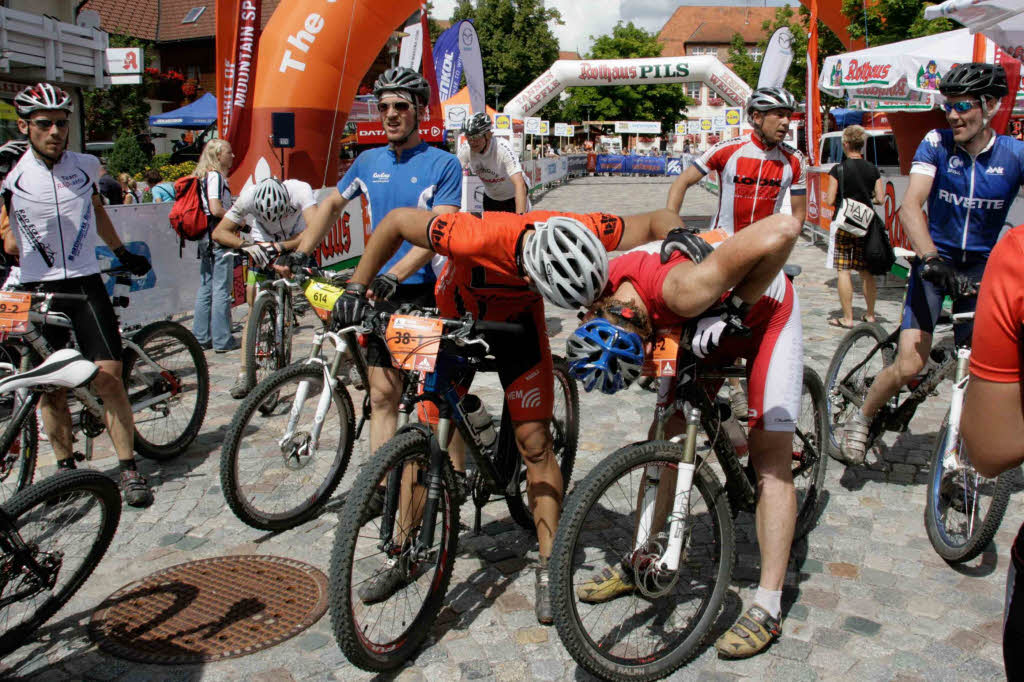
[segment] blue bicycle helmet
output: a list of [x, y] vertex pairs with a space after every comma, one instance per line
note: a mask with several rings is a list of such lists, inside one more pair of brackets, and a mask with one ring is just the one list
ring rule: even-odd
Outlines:
[[640, 376], [644, 361], [643, 341], [640, 335], [617, 326], [602, 317], [596, 317], [575, 330], [568, 340], [566, 352], [571, 376], [579, 380], [586, 391], [590, 392], [596, 387], [606, 394], [613, 394], [622, 389], [627, 388]]

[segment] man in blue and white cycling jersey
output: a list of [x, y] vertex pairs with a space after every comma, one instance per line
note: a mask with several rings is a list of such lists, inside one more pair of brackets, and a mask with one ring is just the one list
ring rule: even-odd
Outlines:
[[[418, 73], [403, 66], [385, 70], [375, 83], [374, 92], [388, 145], [362, 153], [339, 183], [321, 202], [316, 219], [303, 233], [298, 249], [290, 255], [289, 262], [299, 265], [312, 254], [349, 201], [365, 197], [371, 232], [391, 210], [400, 207], [426, 209], [438, 214], [456, 212], [461, 205], [462, 171], [458, 160], [454, 155], [421, 142], [418, 124], [430, 97], [430, 84]], [[404, 243], [377, 274], [371, 288], [376, 294], [395, 302], [433, 307], [436, 277], [430, 265], [433, 251]], [[366, 351], [369, 373], [371, 406], [370, 445], [372, 453], [395, 433], [402, 384], [401, 375], [393, 368], [389, 351], [379, 338], [369, 337]]]
[[[979, 282], [991, 251], [1000, 235], [1010, 208], [1024, 180], [1024, 143], [997, 133], [988, 125], [1000, 106], [999, 100], [1008, 92], [1005, 71], [1001, 66], [982, 63], [968, 63], [952, 68], [938, 87], [947, 100], [944, 105], [950, 129], [929, 131], [914, 156], [909, 185], [900, 210], [900, 219], [921, 262], [911, 270], [903, 313], [897, 360], [877, 375], [862, 406], [846, 422], [841, 443], [842, 458], [850, 464], [864, 461], [870, 420], [884, 404], [925, 367], [932, 342], [932, 336], [945, 294], [961, 294], [965, 282]], [[976, 296], [957, 298], [953, 312], [974, 311]], [[958, 342], [970, 339], [971, 325], [959, 325], [956, 331]], [[927, 200], [927, 218], [922, 208]]]

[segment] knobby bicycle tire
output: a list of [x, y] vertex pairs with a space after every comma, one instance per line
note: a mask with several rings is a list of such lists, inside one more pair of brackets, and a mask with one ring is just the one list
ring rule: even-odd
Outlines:
[[[844, 374], [863, 359], [863, 356], [854, 358], [854, 362], [844, 365], [844, 361], [851, 350], [861, 339], [869, 338], [875, 341], [867, 350], [869, 351], [888, 338], [888, 334], [879, 323], [864, 322], [858, 325], [844, 335], [834, 353], [827, 370], [825, 379], [826, 421], [826, 452], [838, 460], [840, 452], [839, 446], [838, 429], [849, 415], [847, 409], [851, 407], [846, 399], [839, 395], [836, 384], [843, 378], [839, 375], [842, 368]], [[878, 352], [884, 368], [894, 362], [894, 349], [882, 349]], [[862, 398], [867, 395], [867, 384], [855, 388]]]
[[[563, 484], [563, 496], [570, 483], [577, 452], [579, 433], [579, 397], [577, 382], [570, 376], [566, 360], [559, 356], [553, 356], [554, 389], [557, 396], [560, 391], [565, 399], [566, 411], [565, 424], [560, 426], [551, 424], [552, 436], [555, 440], [555, 456], [561, 472]], [[517, 484], [520, 490], [520, 495], [506, 496], [506, 503], [513, 520], [525, 530], [535, 532], [535, 523], [529, 507], [526, 486], [526, 470], [511, 431], [511, 423], [506, 410], [503, 414], [501, 430], [509, 429], [509, 439], [501, 441], [503, 455], [514, 459], [514, 464], [505, 470], [517, 472]]]
[[[550, 561], [552, 611], [556, 627], [563, 644], [579, 665], [599, 678], [609, 680], [652, 680], [665, 677], [699, 654], [707, 640], [718, 617], [728, 588], [735, 559], [735, 541], [733, 516], [727, 495], [709, 467], [699, 467], [693, 480], [693, 490], [706, 502], [710, 525], [719, 540], [717, 567], [713, 565], [714, 583], [702, 605], [690, 620], [685, 638], [661, 656], [648, 656], [632, 664], [619, 657], [601, 652], [581, 622], [575, 587], [573, 564], [577, 553], [584, 553], [584, 562], [590, 557], [578, 545], [585, 530], [585, 523], [591, 510], [597, 507], [605, 492], [615, 487], [623, 476], [650, 463], [679, 463], [684, 446], [666, 441], [645, 441], [623, 447], [602, 460], [578, 485], [562, 513]], [[688, 556], [697, 549], [691, 544], [692, 536], [684, 546], [684, 564], [692, 560]], [[623, 498], [632, 498], [632, 486], [627, 486]], [[614, 602], [605, 602], [599, 609]]]
[[[144, 409], [135, 413], [134, 449], [140, 456], [159, 461], [171, 459], [183, 453], [198, 435], [205, 417], [209, 399], [210, 381], [207, 362], [202, 348], [191, 332], [179, 324], [169, 321], [161, 321], [145, 326], [132, 337], [133, 341], [145, 350], [158, 365], [170, 354], [166, 350], [179, 343], [189, 355], [189, 365], [177, 369], [177, 378], [185, 388], [182, 392], [171, 396], [164, 404]], [[136, 380], [134, 376], [136, 370], [151, 379], [152, 368], [129, 347], [123, 355], [123, 382], [131, 400], [136, 384], [149, 385], [146, 381]], [[172, 410], [157, 418], [169, 435], [158, 439], [151, 435], [148, 428], [140, 429], [140, 422], [148, 425], [153, 417], [164, 409]], [[194, 405], [187, 419], [172, 416], [173, 406], [194, 395]], [[194, 376], [189, 376], [189, 371], [195, 371]]]
[[459, 525], [458, 493], [453, 471], [447, 459], [442, 469], [442, 492], [434, 538], [438, 548], [428, 593], [416, 615], [400, 622], [406, 627], [390, 642], [374, 642], [356, 619], [357, 595], [353, 594], [352, 581], [356, 571], [355, 562], [370, 557], [355, 555], [358, 539], [368, 540], [372, 544], [378, 541], [363, 528], [369, 523], [372, 529], [377, 517], [366, 512], [373, 504], [379, 484], [398, 463], [415, 458], [428, 463], [432, 439], [423, 430], [413, 429], [398, 434], [382, 446], [368, 463], [364, 465], [350, 491], [342, 510], [331, 555], [328, 595], [332, 626], [336, 640], [350, 662], [362, 669], [373, 672], [393, 671], [412, 658], [429, 633], [439, 613], [450, 582], [457, 548]]
[[[12, 444], [2, 456], [0, 463], [0, 504], [7, 502], [17, 492], [23, 490], [31, 484], [34, 477], [38, 453], [38, 427], [35, 410], [31, 410], [17, 425], [13, 419], [21, 403], [15, 393], [0, 397], [0, 408], [5, 412], [10, 408], [10, 414], [0, 421], [3, 425], [0, 435], [0, 444], [10, 439]], [[17, 435], [11, 434], [12, 429]]]
[[[278, 346], [275, 340], [277, 299], [272, 295], [256, 296], [249, 318], [251, 322], [246, 338], [245, 352], [247, 381], [249, 386], [254, 386], [264, 380], [271, 374], [289, 364], [291, 336], [287, 331], [283, 335], [287, 348]], [[270, 323], [264, 331], [264, 317]], [[264, 356], [258, 358], [258, 353]]]
[[[351, 457], [355, 433], [354, 410], [348, 391], [340, 381], [336, 383], [333, 393], [333, 408], [337, 415], [339, 427], [336, 433], [324, 433], [321, 437], [338, 438], [338, 446], [323, 478], [315, 483], [313, 492], [297, 495], [298, 505], [282, 511], [265, 511], [249, 498], [247, 488], [254, 486], [238, 476], [245, 454], [241, 448], [247, 438], [252, 444], [261, 428], [258, 422], [270, 419], [275, 412], [287, 419], [291, 405], [279, 403], [295, 394], [287, 389], [287, 385], [309, 382], [319, 390], [309, 392], [301, 409], [310, 419], [297, 423], [296, 438], [310, 436], [307, 431], [312, 425], [324, 379], [323, 365], [319, 363], [291, 365], [274, 373], [255, 387], [240, 405], [228, 428], [221, 454], [220, 467], [221, 483], [228, 505], [240, 520], [254, 528], [271, 531], [287, 530], [301, 524], [318, 515], [342, 480]], [[298, 477], [308, 471], [309, 464], [316, 468], [317, 463], [284, 460], [277, 439], [283, 435], [281, 428], [263, 426], [270, 439], [267, 446], [278, 450], [271, 453], [272, 458], [280, 458], [283, 471]], [[276, 406], [270, 410], [262, 409], [269, 399]], [[300, 452], [307, 442], [290, 444]], [[286, 478], [279, 483], [291, 485]]]
[[[947, 411], [939, 431], [932, 456], [924, 518], [925, 527], [930, 541], [937, 554], [950, 564], [958, 564], [972, 560], [982, 553], [992, 540], [1000, 525], [1007, 506], [1012, 486], [1011, 476], [1016, 476], [1017, 468], [1005, 472], [994, 480], [986, 478], [987, 484], [993, 486], [992, 499], [982, 521], [976, 524], [973, 530], [961, 545], [953, 543], [942, 527], [940, 506], [944, 503], [941, 490], [945, 473], [942, 462], [949, 428]], [[961, 439], [961, 456], [964, 457], [965, 445]], [[964, 475], [970, 476], [974, 469], [968, 468]]]
[[[0, 635], [0, 656], [7, 654], [24, 644], [33, 632], [70, 600], [100, 562], [108, 548], [117, 528], [121, 511], [121, 500], [116, 484], [103, 474], [88, 470], [61, 471], [19, 492], [4, 505], [2, 510], [11, 517], [23, 540], [31, 548], [36, 559], [41, 560], [58, 555], [47, 551], [71, 525], [53, 528], [47, 527], [37, 536], [29, 534], [29, 524], [41, 518], [59, 519], [63, 516], [69, 525], [91, 518], [89, 512], [92, 504], [98, 504], [99, 520], [90, 544], [83, 546], [76, 537], [65, 549], [79, 548], [86, 550], [80, 564], [73, 570], [65, 582], [60, 571], [57, 576], [59, 589], [41, 602], [27, 618]], [[1, 558], [6, 566], [5, 573], [23, 574], [14, 564], [14, 555], [5, 555]], [[63, 569], [69, 553], [64, 551], [59, 558]], [[0, 613], [0, 622], [6, 622], [8, 612]], [[2, 584], [4, 592], [12, 585], [13, 580]], [[15, 602], [8, 609], [17, 607], [22, 602]], [[72, 502], [80, 502], [72, 508]]]
[[[813, 432], [809, 433], [803, 431], [798, 420], [798, 432], [794, 434], [794, 478], [798, 494], [798, 507], [795, 530], [794, 540], [800, 539], [807, 535], [817, 522], [824, 491], [824, 481], [828, 461], [828, 457], [824, 451], [824, 443], [827, 418], [825, 392], [820, 378], [813, 369], [805, 367], [803, 377], [804, 398], [812, 400]], [[799, 484], [801, 479], [808, 483], [803, 489]], [[811, 470], [805, 477], [800, 475], [807, 470], [807, 466]], [[801, 448], [799, 460], [797, 456], [797, 447]], [[801, 404], [801, 415], [805, 408]]]

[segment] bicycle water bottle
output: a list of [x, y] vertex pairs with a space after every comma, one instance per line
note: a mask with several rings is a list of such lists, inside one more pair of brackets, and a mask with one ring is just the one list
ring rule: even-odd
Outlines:
[[459, 404], [463, 412], [472, 432], [476, 435], [480, 444], [485, 448], [491, 448], [496, 440], [497, 436], [491, 417], [478, 397], [472, 394], [467, 394]]

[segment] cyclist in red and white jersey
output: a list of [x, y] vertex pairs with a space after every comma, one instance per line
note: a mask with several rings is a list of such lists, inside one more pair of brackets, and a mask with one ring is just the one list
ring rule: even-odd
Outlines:
[[751, 224], [781, 211], [787, 189], [790, 193], [791, 213], [802, 225], [806, 215], [806, 163], [802, 154], [782, 141], [788, 132], [790, 119], [797, 106], [792, 94], [780, 88], [757, 88], [746, 105], [747, 118], [753, 129], [751, 136], [734, 138], [720, 142], [694, 161], [671, 185], [666, 207], [678, 214], [688, 189], [714, 169], [720, 177], [719, 209], [710, 226], [732, 235]]

